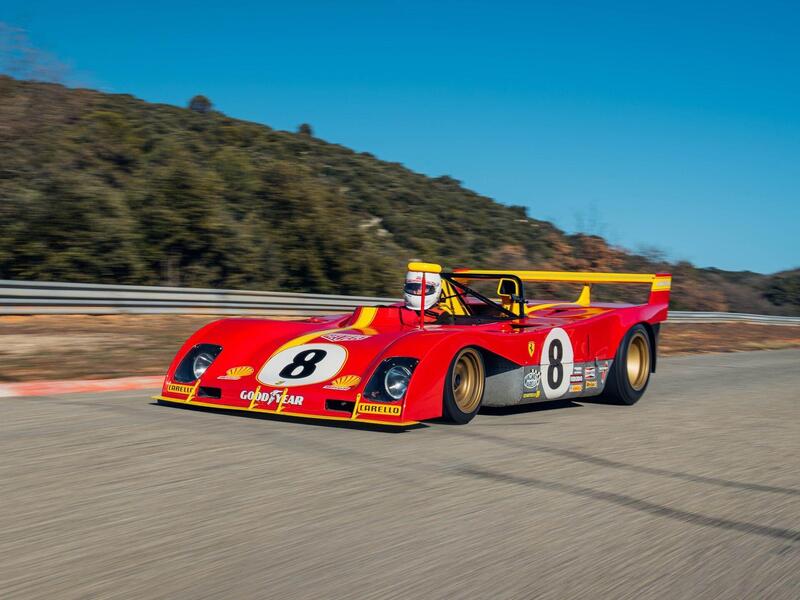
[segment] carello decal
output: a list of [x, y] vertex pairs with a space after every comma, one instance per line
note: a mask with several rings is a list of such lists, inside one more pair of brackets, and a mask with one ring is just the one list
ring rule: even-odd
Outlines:
[[358, 413], [385, 415], [400, 416], [402, 408], [398, 405], [393, 405], [374, 403], [362, 403], [358, 405]]
[[188, 395], [192, 393], [194, 386], [190, 385], [185, 385], [173, 383], [169, 383], [167, 386], [167, 391], [170, 392]]

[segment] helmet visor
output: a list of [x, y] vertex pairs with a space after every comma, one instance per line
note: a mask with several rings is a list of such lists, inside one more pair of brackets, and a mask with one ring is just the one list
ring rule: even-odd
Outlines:
[[[417, 296], [421, 295], [422, 290], [422, 286], [421, 282], [406, 282], [404, 288], [404, 293], [410, 295]], [[425, 296], [430, 295], [436, 293], [436, 287], [434, 284], [426, 282], [425, 291]]]

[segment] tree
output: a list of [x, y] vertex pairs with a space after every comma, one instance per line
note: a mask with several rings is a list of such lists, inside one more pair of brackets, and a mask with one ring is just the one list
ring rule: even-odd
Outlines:
[[198, 113], [205, 114], [209, 113], [212, 109], [212, 104], [210, 100], [203, 95], [196, 95], [189, 101], [188, 108], [193, 111]]
[[310, 137], [314, 136], [313, 135], [313, 130], [310, 124], [306, 123], [302, 123], [304, 124], [299, 125], [298, 130], [297, 129], [298, 134]]

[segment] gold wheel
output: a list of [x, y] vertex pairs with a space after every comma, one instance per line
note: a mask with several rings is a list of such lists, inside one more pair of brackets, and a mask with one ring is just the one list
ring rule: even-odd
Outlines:
[[476, 410], [482, 398], [484, 386], [484, 373], [482, 360], [476, 351], [470, 348], [466, 348], [460, 352], [455, 361], [450, 384], [456, 406], [464, 413], [469, 414]]
[[648, 341], [643, 332], [637, 331], [631, 338], [628, 345], [627, 354], [627, 374], [628, 380], [632, 388], [636, 391], [642, 390], [647, 382], [650, 369], [650, 350]]

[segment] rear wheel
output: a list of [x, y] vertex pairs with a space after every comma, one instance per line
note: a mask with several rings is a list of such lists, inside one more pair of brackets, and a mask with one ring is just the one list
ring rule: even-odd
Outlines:
[[614, 403], [629, 405], [636, 403], [644, 393], [648, 385], [653, 359], [650, 338], [644, 326], [639, 324], [630, 329], [621, 342], [618, 349], [606, 382], [602, 397]]
[[465, 424], [472, 420], [479, 410], [482, 401], [485, 385], [485, 373], [484, 364], [480, 352], [473, 348], [467, 348], [463, 349], [456, 354], [448, 370], [444, 388], [443, 405], [443, 416], [454, 423]]

